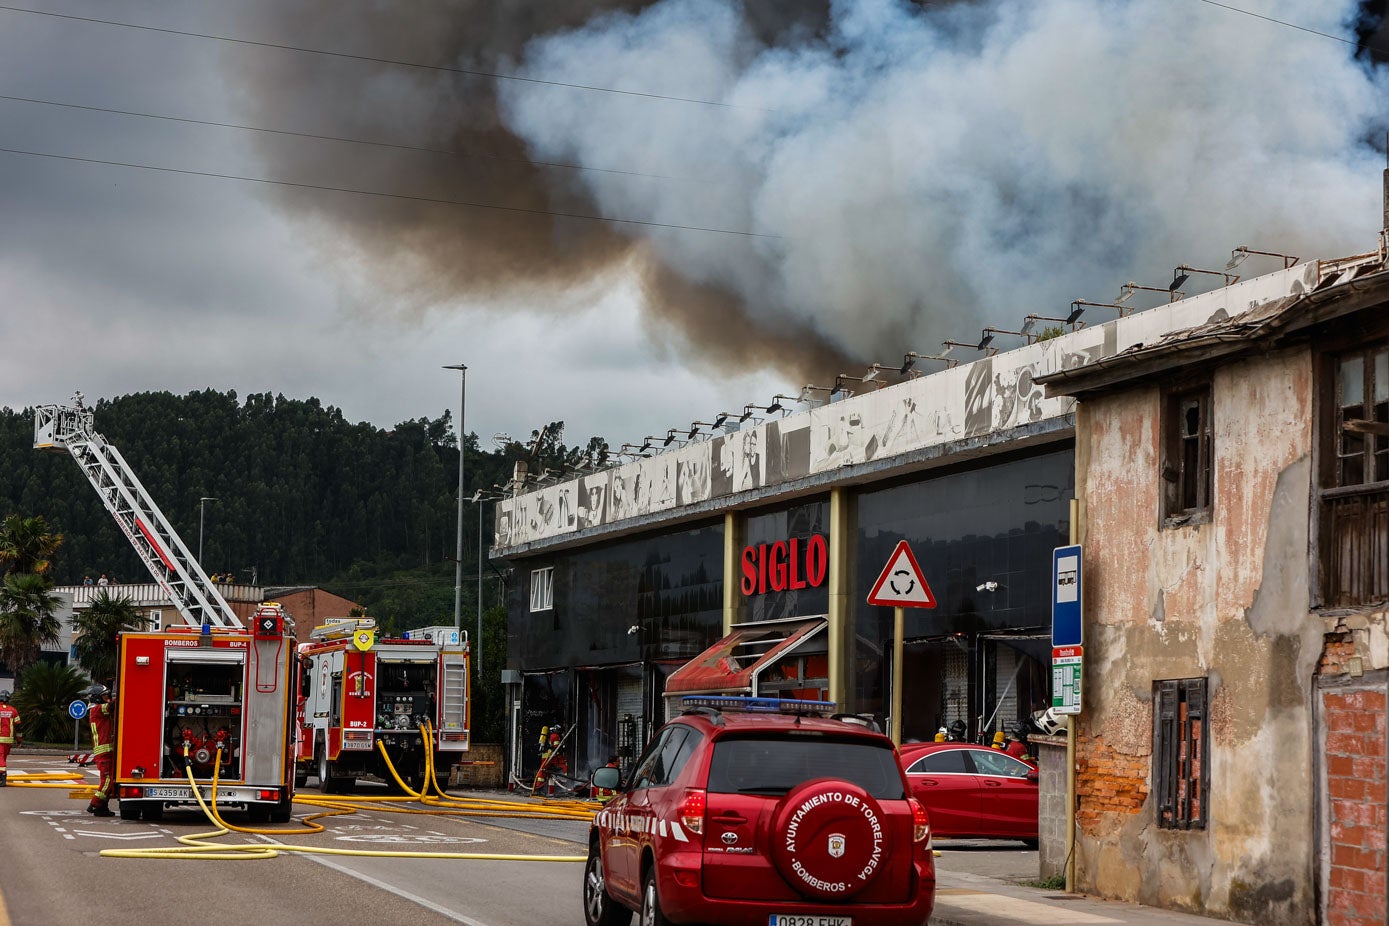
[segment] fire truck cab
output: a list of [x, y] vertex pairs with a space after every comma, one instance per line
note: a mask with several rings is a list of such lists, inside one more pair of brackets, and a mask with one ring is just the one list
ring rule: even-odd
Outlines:
[[[299, 645], [300, 691], [297, 783], [303, 785], [313, 773], [325, 792], [348, 791], [359, 777], [370, 777], [389, 783], [395, 783], [377, 745], [381, 742], [402, 781], [413, 788], [423, 783], [430, 749], [435, 767], [445, 769], [470, 747], [469, 647], [466, 636], [453, 627], [431, 627], [407, 632], [400, 638], [378, 638], [373, 618], [344, 618], [314, 628], [308, 642]], [[424, 729], [432, 729], [432, 739], [426, 742]]]
[[117, 687], [118, 729], [115, 777], [122, 819], [159, 819], [166, 806], [197, 808], [186, 770], [191, 769], [206, 801], [216, 774], [218, 808], [245, 809], [253, 822], [288, 822], [292, 815], [294, 639], [292, 626], [278, 603], [261, 605], [251, 629], [177, 627], [163, 632], [132, 632], [121, 635]]

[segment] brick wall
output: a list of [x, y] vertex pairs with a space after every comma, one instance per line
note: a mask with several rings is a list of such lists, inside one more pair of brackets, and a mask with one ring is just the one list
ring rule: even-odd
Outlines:
[[1119, 753], [1107, 744], [1103, 737], [1078, 736], [1077, 802], [1077, 825], [1083, 829], [1110, 813], [1129, 815], [1139, 812], [1148, 793], [1148, 781], [1152, 756]]
[[1327, 690], [1323, 693], [1322, 708], [1325, 734], [1326, 808], [1330, 855], [1325, 904], [1325, 922], [1330, 926], [1377, 926], [1386, 922], [1386, 868], [1389, 864], [1386, 848], [1386, 831], [1389, 827], [1386, 806], [1389, 801], [1389, 777], [1386, 773], [1389, 740], [1386, 736], [1386, 690], [1362, 689]]

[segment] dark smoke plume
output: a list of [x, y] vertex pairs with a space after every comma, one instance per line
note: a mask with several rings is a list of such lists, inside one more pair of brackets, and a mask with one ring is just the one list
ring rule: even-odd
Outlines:
[[[1352, 44], [1385, 34], [1356, 0], [1264, 0], [1258, 18], [1215, 6], [1152, 0], [1013, 0], [920, 4], [897, 0], [624, 0], [342, 4], [324, 1], [269, 5], [245, 25], [253, 37], [301, 46], [531, 78], [531, 83], [266, 49], [236, 64], [253, 118], [261, 125], [457, 151], [450, 155], [288, 139], [261, 142], [276, 178], [529, 210], [618, 217], [649, 224], [615, 224], [384, 198], [278, 193], [318, 234], [318, 242], [408, 310], [486, 300], [564, 311], [564, 293], [611, 278], [640, 279], [649, 315], [670, 324], [714, 370], [777, 369], [795, 382], [818, 381], [951, 338], [968, 339], [985, 323], [1014, 329], [1028, 312], [1055, 317], [1076, 297], [1108, 301], [1125, 280], [1164, 284], [1174, 265], [1220, 266], [1237, 245], [1306, 256], [1356, 253], [1373, 246], [1389, 84], [1379, 59]], [[546, 80], [700, 100], [714, 105], [554, 86]], [[681, 230], [671, 224], [737, 230], [748, 236]]]

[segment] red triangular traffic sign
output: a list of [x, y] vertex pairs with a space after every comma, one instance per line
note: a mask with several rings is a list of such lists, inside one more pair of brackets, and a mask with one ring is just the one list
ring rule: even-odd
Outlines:
[[900, 540], [867, 598], [869, 604], [882, 606], [936, 608], [936, 601], [906, 540]]

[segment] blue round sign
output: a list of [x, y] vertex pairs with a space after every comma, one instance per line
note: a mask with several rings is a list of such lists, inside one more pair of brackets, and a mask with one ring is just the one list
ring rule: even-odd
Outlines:
[[75, 700], [68, 705], [68, 714], [74, 719], [79, 720], [84, 718], [87, 714], [87, 705], [85, 701], [79, 700]]

